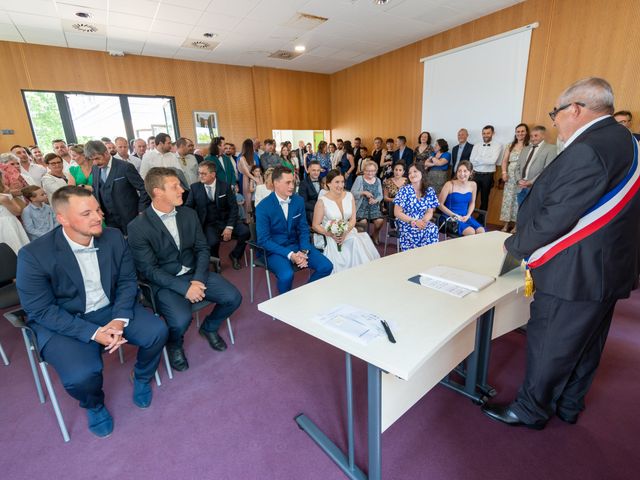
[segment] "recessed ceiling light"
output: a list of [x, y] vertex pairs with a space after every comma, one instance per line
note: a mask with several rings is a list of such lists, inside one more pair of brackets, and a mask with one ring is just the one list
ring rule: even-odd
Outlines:
[[93, 16], [89, 13], [85, 12], [77, 12], [76, 11], [75, 16], [82, 18], [90, 18]]
[[207, 32], [203, 34], [204, 37], [209, 38], [213, 38], [217, 36], [217, 33]]
[[303, 45], [298, 45], [294, 48], [296, 52], [304, 52], [306, 49], [307, 48]]

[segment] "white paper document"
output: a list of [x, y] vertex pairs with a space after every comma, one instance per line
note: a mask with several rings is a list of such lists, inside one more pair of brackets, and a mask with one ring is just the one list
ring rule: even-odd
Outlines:
[[337, 305], [329, 311], [313, 318], [316, 321], [328, 328], [349, 338], [365, 345], [377, 338], [382, 336], [387, 337], [381, 322], [382, 318], [375, 314], [349, 305]]
[[420, 276], [420, 284], [427, 287], [456, 297], [461, 298], [467, 295], [473, 291], [441, 280], [437, 280], [430, 277], [424, 276]]
[[461, 288], [477, 292], [483, 289], [495, 281], [495, 277], [480, 274], [442, 265], [438, 265], [430, 268], [425, 271], [420, 273], [421, 277], [428, 277], [432, 279], [441, 281], [461, 287]]

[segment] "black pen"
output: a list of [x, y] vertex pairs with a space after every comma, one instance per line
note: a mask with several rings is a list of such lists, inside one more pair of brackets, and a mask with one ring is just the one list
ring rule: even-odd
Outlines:
[[396, 343], [396, 341], [388, 324], [384, 319], [381, 319], [381, 323], [387, 335], [388, 339], [391, 343]]

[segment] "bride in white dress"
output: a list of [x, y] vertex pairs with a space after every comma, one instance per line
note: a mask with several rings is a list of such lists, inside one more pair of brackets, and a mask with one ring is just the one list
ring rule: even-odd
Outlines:
[[[326, 183], [328, 190], [325, 195], [319, 197], [315, 206], [312, 227], [315, 233], [326, 236], [326, 245], [323, 253], [334, 265], [333, 274], [376, 259], [380, 256], [371, 239], [367, 233], [359, 233], [355, 230], [356, 216], [355, 202], [352, 194], [344, 189], [345, 179], [339, 170], [331, 170], [326, 177]], [[338, 237], [328, 231], [326, 227], [331, 220], [343, 220], [348, 222], [347, 230], [342, 236]], [[340, 244], [342, 249], [337, 249]]]

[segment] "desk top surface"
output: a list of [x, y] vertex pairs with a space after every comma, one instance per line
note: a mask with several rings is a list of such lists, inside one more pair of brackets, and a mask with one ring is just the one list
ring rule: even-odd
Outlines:
[[[505, 297], [521, 293], [524, 283], [524, 274], [519, 268], [498, 278], [504, 254], [502, 245], [508, 234], [497, 231], [484, 234], [454, 239], [382, 258], [368, 264], [353, 268], [300, 287], [258, 305], [259, 310], [388, 372], [406, 380], [436, 352], [466, 326]], [[366, 346], [330, 330], [313, 319], [316, 315], [326, 312], [337, 304], [347, 304], [367, 310], [395, 323], [393, 331], [397, 344], [390, 343], [385, 336], [376, 339]], [[460, 299], [411, 282], [407, 279], [434, 265], [445, 265], [496, 277], [495, 282], [479, 292], [473, 292]]]

